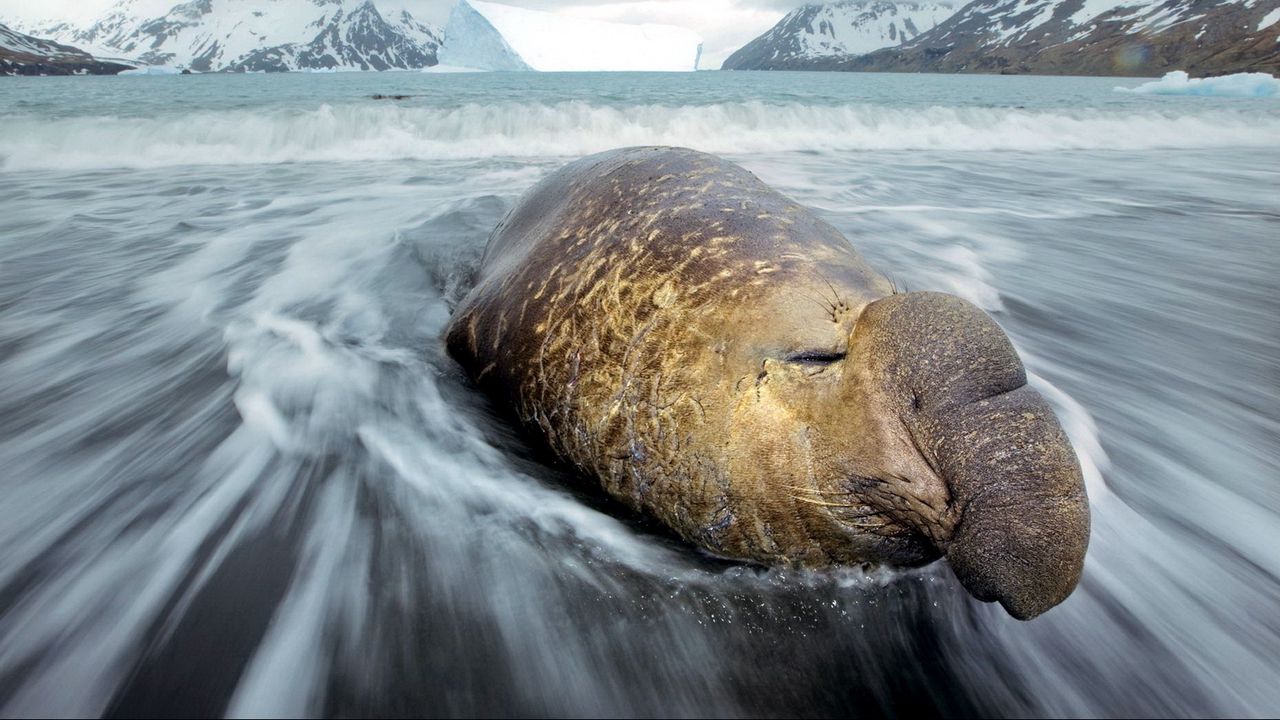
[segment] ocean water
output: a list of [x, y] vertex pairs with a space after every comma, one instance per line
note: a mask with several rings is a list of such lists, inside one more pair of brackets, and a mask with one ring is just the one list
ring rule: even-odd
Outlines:
[[[0, 715], [699, 715], [1272, 716], [1280, 706], [1280, 100], [1141, 96], [1112, 91], [1141, 80], [780, 73], [656, 75], [388, 74], [3, 79], [0, 91]], [[1072, 438], [1087, 477], [1094, 528], [1081, 586], [1063, 605], [1027, 624], [968, 597], [943, 563], [912, 571], [797, 572], [716, 561], [616, 506], [541, 459], [444, 357], [439, 333], [468, 282], [488, 233], [524, 190], [562, 163], [593, 151], [634, 144], [678, 144], [726, 155], [831, 222], [901, 287], [952, 291], [981, 305], [1006, 329]]]

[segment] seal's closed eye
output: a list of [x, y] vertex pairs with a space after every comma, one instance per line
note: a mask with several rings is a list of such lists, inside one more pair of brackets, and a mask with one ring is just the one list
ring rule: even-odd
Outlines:
[[847, 353], [822, 350], [806, 350], [787, 355], [784, 359], [789, 362], [810, 365], [823, 365], [832, 364], [842, 360], [846, 357]]

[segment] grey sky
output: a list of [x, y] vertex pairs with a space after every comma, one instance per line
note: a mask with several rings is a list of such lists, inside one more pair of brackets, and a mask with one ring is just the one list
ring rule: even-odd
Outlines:
[[[703, 68], [717, 68], [729, 54], [776, 23], [788, 9], [803, 4], [802, 0], [495, 0], [508, 4], [584, 17], [624, 22], [647, 22], [679, 25], [698, 31], [704, 38]], [[0, 22], [46, 18], [60, 18], [87, 20], [98, 17], [117, 0], [0, 0]]]

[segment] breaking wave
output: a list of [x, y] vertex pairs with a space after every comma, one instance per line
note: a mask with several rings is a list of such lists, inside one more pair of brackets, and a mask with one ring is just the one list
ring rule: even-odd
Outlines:
[[370, 160], [574, 156], [626, 145], [658, 144], [688, 146], [719, 154], [803, 150], [1015, 150], [1204, 148], [1272, 145], [1280, 132], [1280, 115], [1266, 111], [1213, 109], [1200, 114], [1164, 114], [1153, 111], [1037, 111], [1007, 107], [890, 107], [871, 105], [823, 106], [750, 102], [676, 106], [662, 105], [604, 106], [578, 102], [473, 104], [449, 108], [379, 104], [324, 105], [310, 110], [205, 111], [159, 117], [81, 117], [53, 119], [23, 115], [4, 117], [6, 131], [0, 138], [0, 162], [5, 169], [139, 167]]

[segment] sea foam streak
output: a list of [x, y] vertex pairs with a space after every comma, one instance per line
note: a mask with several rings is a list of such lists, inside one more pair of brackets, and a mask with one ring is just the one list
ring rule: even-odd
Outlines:
[[408, 107], [379, 104], [325, 105], [309, 110], [199, 112], [165, 117], [82, 117], [53, 119], [10, 115], [0, 146], [5, 169], [139, 167], [333, 161], [505, 157], [572, 157], [619, 146], [657, 144], [687, 146], [718, 153], [812, 150], [1008, 150], [1205, 148], [1235, 146], [1271, 146], [1280, 134], [1280, 117], [1222, 111], [1173, 116], [1153, 112], [1045, 111], [985, 107], [889, 107], [866, 105], [821, 106], [748, 102], [690, 106], [647, 105], [608, 107], [579, 102], [472, 104], [452, 108]]

